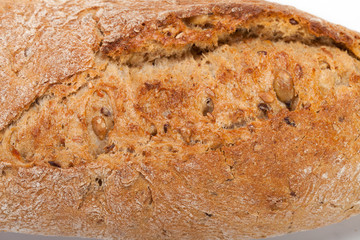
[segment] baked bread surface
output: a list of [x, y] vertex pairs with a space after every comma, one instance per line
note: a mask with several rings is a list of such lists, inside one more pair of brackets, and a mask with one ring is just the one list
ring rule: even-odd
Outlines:
[[360, 109], [359, 82], [359, 34], [291, 8], [261, 1], [37, 1], [1, 2], [0, 10], [0, 230], [37, 234], [90, 237], [105, 239], [245, 239], [265, 237], [314, 228], [341, 221], [359, 212], [359, 115]]

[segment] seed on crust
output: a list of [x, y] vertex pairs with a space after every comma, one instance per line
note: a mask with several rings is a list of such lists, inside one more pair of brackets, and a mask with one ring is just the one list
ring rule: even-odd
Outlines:
[[276, 93], [277, 98], [282, 102], [289, 105], [295, 96], [295, 92], [293, 79], [292, 77], [288, 72], [284, 70], [279, 70], [281, 71], [276, 72], [274, 81], [273, 86]]
[[267, 92], [261, 92], [259, 95], [260, 98], [266, 103], [272, 103], [274, 101], [274, 97], [271, 93]]
[[99, 116], [97, 116], [93, 118], [91, 124], [92, 122], [92, 127], [94, 132], [100, 140], [106, 139], [105, 138], [108, 132], [108, 130], [106, 122], [103, 117]]
[[207, 98], [206, 99], [203, 106], [202, 112], [203, 116], [207, 116], [208, 113], [212, 113], [214, 109], [214, 105], [213, 100], [209, 97]]
[[148, 128], [150, 129], [148, 130], [151, 136], [156, 136], [157, 134], [157, 129], [155, 125], [154, 124], [150, 124], [152, 125]]

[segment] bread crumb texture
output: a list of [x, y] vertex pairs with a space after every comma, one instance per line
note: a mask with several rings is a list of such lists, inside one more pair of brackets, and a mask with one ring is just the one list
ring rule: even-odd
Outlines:
[[119, 239], [243, 239], [260, 238], [318, 227], [343, 220], [359, 212], [359, 171], [360, 87], [359, 34], [290, 8], [260, 1], [237, 1], [220, 3], [199, 0], [196, 4], [186, 0], [174, 1], [38, 1], [5, 2], [0, 5], [0, 230], [28, 233]]

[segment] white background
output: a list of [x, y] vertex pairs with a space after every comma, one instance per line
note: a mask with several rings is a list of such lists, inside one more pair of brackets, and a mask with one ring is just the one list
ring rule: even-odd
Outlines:
[[[356, 0], [279, 0], [272, 0], [272, 2], [276, 2], [293, 6], [327, 20], [347, 27], [353, 30], [360, 32], [360, 16], [359, 12], [360, 8], [360, 1]], [[319, 229], [305, 232], [297, 233], [269, 239], [270, 240], [316, 240], [320, 239], [333, 240], [360, 240], [360, 216], [356, 216], [344, 222]], [[80, 238], [45, 237], [10, 233], [0, 233], [0, 240], [77, 240]]]

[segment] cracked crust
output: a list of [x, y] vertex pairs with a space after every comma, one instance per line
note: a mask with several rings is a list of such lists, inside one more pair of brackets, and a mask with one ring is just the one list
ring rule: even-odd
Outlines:
[[0, 110], [0, 230], [37, 234], [76, 236], [109, 239], [237, 239], [260, 238], [313, 228], [340, 221], [359, 212], [359, 150], [360, 74], [358, 34], [289, 7], [258, 1], [229, 1], [225, 3], [178, 1], [77, 1], [62, 2], [42, 1], [1, 3], [0, 26]]
[[[70, 76], [91, 68], [94, 63], [94, 52], [98, 51], [99, 47], [104, 54], [112, 56], [116, 55], [127, 61], [134, 54], [147, 52], [152, 53], [153, 49], [165, 47], [165, 52], [155, 51], [155, 56], [174, 54], [174, 51], [194, 43], [210, 45], [223, 33], [233, 33], [239, 25], [247, 28], [255, 19], [267, 16], [294, 22], [294, 18], [300, 27], [315, 38], [324, 37], [349, 50], [356, 56], [360, 56], [359, 47], [359, 35], [340, 26], [331, 24], [323, 20], [290, 7], [261, 1], [242, 0], [216, 4], [212, 1], [202, 0], [195, 4], [191, 1], [184, 0], [178, 1], [122, 1], [110, 2], [97, 0], [68, 2], [63, 4], [39, 1], [28, 3], [22, 0], [13, 3], [1, 2], [2, 12], [0, 17], [1, 25], [1, 46], [0, 57], [2, 85], [0, 95], [0, 129], [4, 128], [25, 109], [51, 85], [61, 82]], [[175, 28], [180, 32], [181, 28], [176, 25], [180, 19], [186, 19], [196, 16], [210, 14], [229, 17], [214, 32], [209, 35], [197, 30], [191, 31], [180, 38], [169, 35], [166, 27]], [[21, 18], [14, 19], [15, 14]]]

